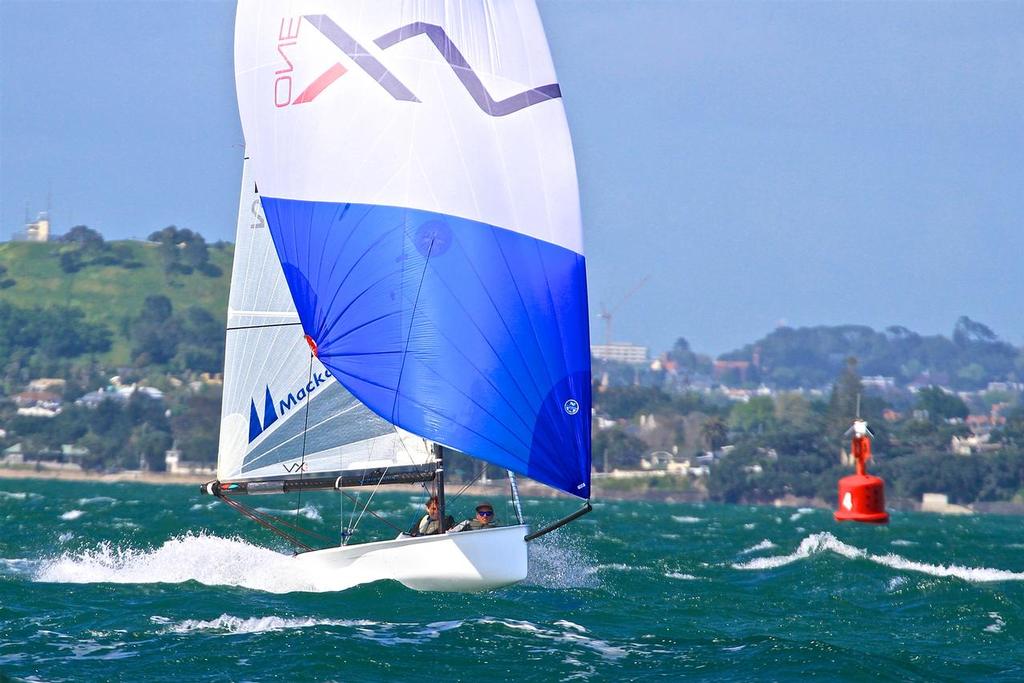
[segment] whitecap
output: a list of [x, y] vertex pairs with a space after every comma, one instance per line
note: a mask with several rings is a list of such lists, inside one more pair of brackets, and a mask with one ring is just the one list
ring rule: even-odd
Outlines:
[[767, 539], [763, 539], [762, 541], [739, 552], [740, 555], [744, 555], [777, 547], [773, 542]]
[[556, 622], [555, 626], [562, 626], [568, 630], [559, 631], [538, 626], [528, 621], [484, 617], [477, 623], [490, 624], [496, 624], [510, 629], [526, 631], [538, 638], [564, 643], [577, 644], [592, 650], [608, 660], [616, 660], [628, 654], [627, 648], [610, 644], [606, 641], [589, 637], [578, 631], [581, 627], [570, 622]]
[[909, 579], [905, 576], [896, 576], [889, 579], [887, 586], [887, 592], [893, 592], [907, 583]]
[[988, 612], [988, 617], [995, 620], [994, 622], [984, 628], [984, 632], [995, 633], [1000, 633], [1005, 625], [1005, 620], [996, 612]]
[[756, 527], [756, 523], [745, 523], [744, 525], [743, 523], [743, 528], [747, 530], [751, 530], [755, 528]]
[[[187, 620], [167, 626], [163, 632], [185, 634], [197, 631], [218, 631], [227, 634], [246, 634], [327, 626], [375, 626], [378, 622], [344, 620], [316, 619], [311, 617], [297, 618], [287, 618], [271, 616], [243, 618], [225, 614], [211, 620]], [[168, 624], [168, 620], [161, 617], [150, 617], [153, 623]]]
[[42, 498], [41, 494], [30, 492], [16, 492], [0, 491], [0, 499], [6, 499], [19, 500], [23, 501], [29, 499]]
[[789, 520], [792, 521], [797, 521], [802, 517], [810, 514], [816, 511], [812, 508], [802, 507], [797, 509], [797, 511], [790, 515]]
[[698, 580], [698, 577], [691, 574], [675, 572], [671, 572], [664, 574], [665, 577], [674, 579], [679, 580]]
[[898, 546], [910, 546], [917, 545], [917, 542], [908, 540], [900, 539], [895, 539], [890, 542], [891, 545]]
[[565, 620], [559, 620], [553, 623], [556, 626], [561, 626], [565, 628], [571, 629], [581, 633], [587, 632], [586, 628], [578, 624]]
[[63, 520], [68, 521], [75, 520], [83, 516], [85, 513], [84, 511], [75, 509], [77, 510], [71, 510], [64, 513], [59, 517]]
[[65, 532], [60, 534], [58, 538], [58, 542], [64, 543], [74, 538], [74, 534], [70, 532]]
[[300, 516], [308, 520], [315, 521], [321, 521], [322, 519], [319, 509], [312, 505], [308, 504], [298, 509], [282, 509], [256, 508], [256, 511], [265, 514], [280, 516]]
[[1015, 580], [1024, 580], [1024, 573], [998, 569], [965, 567], [957, 565], [939, 565], [913, 561], [894, 554], [876, 555], [842, 542], [828, 532], [820, 532], [804, 538], [795, 552], [790, 555], [756, 558], [744, 563], [733, 563], [733, 568], [745, 570], [759, 570], [776, 568], [827, 551], [837, 554], [848, 559], [861, 559], [902, 571], [913, 571], [940, 577], [952, 577], [971, 582], [989, 582]]
[[675, 522], [690, 524], [699, 523], [704, 522], [702, 518], [691, 516], [681, 516], [673, 515], [672, 518]]
[[95, 497], [78, 499], [78, 505], [87, 505], [99, 503], [117, 503], [117, 500], [113, 498], [105, 496], [99, 496]]

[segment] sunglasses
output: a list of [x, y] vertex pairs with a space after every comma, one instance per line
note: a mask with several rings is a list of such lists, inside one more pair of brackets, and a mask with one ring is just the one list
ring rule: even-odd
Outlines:
[[489, 517], [493, 516], [494, 512], [489, 510], [486, 510], [482, 511], [477, 511], [477, 515], [484, 517]]

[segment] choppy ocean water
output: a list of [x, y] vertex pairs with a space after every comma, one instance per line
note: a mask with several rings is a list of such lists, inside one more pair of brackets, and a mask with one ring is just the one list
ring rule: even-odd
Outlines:
[[[40, 681], [491, 680], [900, 680], [1024, 680], [1024, 519], [998, 516], [950, 517], [895, 512], [889, 527], [836, 525], [825, 510], [598, 501], [595, 512], [531, 546], [531, 577], [520, 585], [481, 595], [422, 594], [385, 581], [337, 592], [322, 591], [296, 571], [282, 543], [190, 486], [0, 480], [0, 678]], [[252, 499], [329, 535], [337, 526], [337, 499], [306, 496], [297, 511], [294, 499]], [[400, 526], [408, 526], [421, 508], [422, 496], [410, 492], [377, 495], [374, 508]], [[549, 521], [574, 509], [573, 501], [527, 500], [525, 508], [530, 519]], [[392, 532], [375, 520], [363, 528], [384, 537]]]

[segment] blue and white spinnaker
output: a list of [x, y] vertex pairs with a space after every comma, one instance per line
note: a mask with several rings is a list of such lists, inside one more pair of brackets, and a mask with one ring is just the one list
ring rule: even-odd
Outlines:
[[[243, 128], [269, 231], [304, 334], [310, 337], [319, 362], [359, 401], [390, 424], [583, 498], [590, 498], [591, 385], [586, 280], [575, 166], [560, 92], [535, 4], [530, 0], [406, 2], [367, 0], [354, 2], [242, 0], [236, 23], [236, 81]], [[251, 403], [258, 418], [258, 397]]]

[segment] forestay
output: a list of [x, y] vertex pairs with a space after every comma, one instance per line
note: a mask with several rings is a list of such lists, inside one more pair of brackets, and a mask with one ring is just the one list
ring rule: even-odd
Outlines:
[[[358, 399], [386, 422], [584, 498], [590, 495], [590, 363], [586, 282], [575, 166], [561, 96], [535, 4], [530, 0], [392, 2], [379, 0], [344, 2], [241, 0], [236, 21], [236, 79], [242, 123], [273, 242], [304, 333], [315, 342], [319, 361]], [[248, 409], [251, 395], [259, 418], [263, 385], [251, 383], [233, 397]], [[282, 327], [278, 343], [291, 349], [304, 342], [295, 329]], [[295, 366], [277, 391], [294, 391], [303, 375]]]
[[291, 478], [314, 473], [337, 473], [421, 465], [433, 459], [423, 439], [401, 431], [366, 408], [332, 377], [330, 370], [311, 357], [270, 236], [247, 159], [244, 168], [228, 312], [224, 388], [217, 477], [223, 481]]

